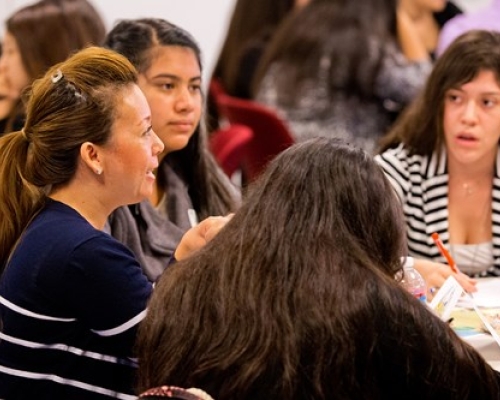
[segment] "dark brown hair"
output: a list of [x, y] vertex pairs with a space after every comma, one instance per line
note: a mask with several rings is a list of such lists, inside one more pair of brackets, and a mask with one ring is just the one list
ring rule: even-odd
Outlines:
[[388, 398], [465, 399], [471, 391], [495, 399], [499, 390], [493, 370], [446, 325], [402, 288], [393, 276], [401, 269], [400, 257], [406, 250], [403, 216], [399, 201], [379, 166], [365, 152], [332, 139], [318, 138], [291, 147], [276, 158], [250, 192], [247, 201], [220, 233], [197, 254], [167, 269], [156, 286], [140, 331], [138, 344], [140, 389], [166, 384], [200, 387], [218, 400], [283, 399], [379, 399]]
[[500, 33], [493, 31], [472, 30], [458, 37], [437, 60], [422, 92], [400, 118], [386, 136], [382, 138], [379, 151], [381, 152], [402, 143], [407, 147], [410, 153], [429, 156], [440, 148], [444, 143], [443, 121], [445, 96], [448, 90], [457, 88], [471, 81], [482, 71], [492, 71], [500, 86]]

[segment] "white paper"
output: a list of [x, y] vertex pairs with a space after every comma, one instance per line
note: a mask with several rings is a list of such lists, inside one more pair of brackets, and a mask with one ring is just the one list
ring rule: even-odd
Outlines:
[[458, 301], [467, 294], [462, 287], [454, 277], [450, 275], [439, 290], [434, 296], [429, 306], [442, 320], [448, 320], [452, 311], [457, 305]]
[[479, 316], [485, 327], [495, 340], [500, 347], [500, 337], [497, 332], [491, 324], [487, 317], [481, 312], [473, 300], [473, 305], [474, 309]]
[[477, 292], [472, 293], [472, 295], [474, 302], [477, 307], [490, 308], [500, 308], [500, 278], [491, 278], [483, 279], [479, 278], [477, 285]]
[[480, 307], [500, 307], [500, 283], [498, 278], [478, 281], [478, 291], [473, 295], [466, 293], [453, 276], [450, 276], [436, 294], [429, 305], [442, 320], [448, 320], [453, 309], [458, 306], [472, 308], [476, 312], [484, 326], [491, 335], [497, 344], [500, 346], [500, 336], [491, 323], [496, 317], [486, 314], [487, 310], [481, 311]]

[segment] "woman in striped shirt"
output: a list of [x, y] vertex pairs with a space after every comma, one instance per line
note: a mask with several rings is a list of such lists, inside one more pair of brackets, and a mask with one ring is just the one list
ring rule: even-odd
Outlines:
[[[376, 158], [393, 185], [403, 204], [407, 225], [409, 254], [419, 259], [416, 263], [432, 286], [439, 286], [452, 271], [443, 265], [422, 261], [427, 260], [439, 263], [446, 263], [431, 236], [435, 231], [439, 234], [444, 244], [450, 251], [461, 271], [471, 276], [500, 275], [500, 155], [498, 144], [500, 137], [500, 34], [486, 31], [471, 31], [458, 38], [437, 62], [421, 95], [383, 141], [380, 154]], [[463, 274], [455, 274], [468, 291], [474, 290], [474, 281], [466, 278]]]

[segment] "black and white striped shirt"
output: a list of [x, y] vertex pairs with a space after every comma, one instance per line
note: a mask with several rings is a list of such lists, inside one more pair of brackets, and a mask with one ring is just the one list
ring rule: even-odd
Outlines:
[[[440, 253], [431, 236], [432, 232], [438, 232], [445, 246], [449, 248], [448, 203], [448, 179], [446, 154], [443, 150], [439, 161], [436, 153], [429, 157], [418, 155], [409, 156], [407, 151], [402, 144], [395, 148], [390, 149], [379, 155], [375, 156], [375, 160], [380, 164], [401, 200], [406, 221], [409, 253], [412, 256], [432, 260], [437, 262], [446, 263], [445, 259]], [[493, 265], [487, 272], [491, 275], [500, 275], [500, 152], [498, 152], [493, 182], [492, 205], [492, 223]]]

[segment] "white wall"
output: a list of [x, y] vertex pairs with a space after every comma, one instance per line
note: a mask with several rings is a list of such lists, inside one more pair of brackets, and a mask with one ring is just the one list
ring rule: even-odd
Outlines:
[[[205, 64], [205, 74], [211, 72], [215, 62], [226, 31], [229, 19], [236, 0], [89, 0], [101, 11], [109, 27], [119, 18], [132, 18], [153, 16], [167, 19], [188, 30], [198, 41], [204, 54]], [[452, 0], [466, 11], [482, 8], [493, 0]], [[2, 0], [7, 2], [20, 3], [32, 2], [31, 0]]]
[[465, 10], [471, 10], [471, 11], [479, 9], [484, 7], [488, 5], [493, 1], [491, 0], [453, 0], [453, 2]]
[[91, 0], [101, 12], [110, 28], [117, 19], [124, 18], [155, 17], [166, 19], [189, 31], [198, 42], [203, 52], [204, 68], [204, 76], [206, 80], [212, 71], [225, 34], [226, 27], [232, 12], [234, 0]]
[[[108, 29], [112, 26], [117, 19], [124, 18], [157, 17], [166, 19], [186, 29], [197, 39], [204, 54], [204, 78], [206, 82], [214, 66], [223, 39], [225, 35], [229, 18], [236, 0], [90, 0], [102, 14]], [[31, 3], [35, 0], [0, 0], [0, 20], [4, 21], [15, 9]], [[453, 0], [465, 10], [476, 10], [488, 4], [493, 0]], [[3, 22], [0, 27], [0, 34], [3, 34]]]
[[[166, 19], [186, 29], [196, 38], [203, 52], [204, 68], [204, 78], [206, 82], [210, 75], [226, 32], [227, 25], [235, 0], [89, 0], [101, 13], [109, 30], [117, 20], [123, 18], [157, 17]], [[10, 14], [18, 8], [34, 2], [36, 0], [0, 0], [0, 19], [1, 24], [0, 35], [4, 32], [3, 22]]]

